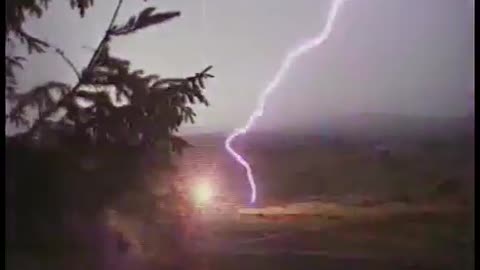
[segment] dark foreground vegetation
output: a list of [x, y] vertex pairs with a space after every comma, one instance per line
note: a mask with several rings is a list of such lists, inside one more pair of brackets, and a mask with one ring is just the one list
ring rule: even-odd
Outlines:
[[[156, 209], [158, 202], [166, 203], [172, 210], [179, 202], [179, 198], [172, 201], [173, 191], [163, 197], [153, 193], [151, 184], [170, 186], [174, 180], [163, 175], [173, 169], [170, 160], [172, 153], [179, 153], [190, 144], [175, 134], [182, 123], [194, 121], [195, 115], [191, 105], [196, 103], [209, 105], [203, 93], [205, 80], [213, 76], [208, 73], [211, 66], [187, 78], [163, 78], [155, 74], [145, 74], [145, 70], [132, 68], [128, 60], [111, 54], [112, 41], [119, 36], [129, 36], [148, 27], [153, 27], [179, 16], [180, 12], [157, 12], [154, 7], [146, 8], [125, 22], [117, 22], [117, 15], [124, 1], [119, 1], [101, 39], [86, 67], [79, 70], [62, 50], [28, 33], [24, 28], [24, 23], [31, 16], [42, 17], [48, 8], [51, 1], [6, 1], [6, 45], [15, 48], [11, 54], [6, 56], [6, 98], [11, 108], [6, 117], [7, 121], [26, 131], [7, 138], [5, 155], [6, 165], [6, 269], [112, 269], [106, 262], [106, 235], [114, 233], [115, 250], [120, 253], [128, 251], [128, 244], [120, 232], [110, 232], [106, 215], [107, 210], [114, 210], [124, 214], [134, 215], [140, 220], [148, 220], [153, 210], [175, 219], [176, 210], [168, 212]], [[23, 47], [30, 53], [49, 53], [64, 60], [66, 67], [76, 74], [78, 80], [74, 85], [53, 79], [28, 91], [17, 88], [17, 74], [28, 62], [28, 57], [15, 55]], [[93, 1], [71, 1], [73, 9], [78, 10], [82, 17], [93, 7]], [[80, 100], [89, 101], [91, 105], [81, 105]], [[120, 107], [118, 101], [124, 101]], [[178, 236], [172, 231], [172, 237]], [[114, 98], [107, 93], [113, 93]]]

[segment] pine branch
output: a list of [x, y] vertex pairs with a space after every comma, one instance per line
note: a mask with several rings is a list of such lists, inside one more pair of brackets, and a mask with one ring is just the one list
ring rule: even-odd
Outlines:
[[113, 14], [107, 29], [102, 39], [93, 54], [86, 68], [86, 70], [90, 70], [92, 68], [96, 61], [98, 56], [103, 49], [105, 45], [109, 42], [111, 33], [113, 27], [119, 11], [122, 4], [123, 4], [123, 0], [119, 0], [115, 10]]
[[121, 6], [124, 0], [119, 0], [115, 10], [113, 14], [108, 27], [101, 41], [97, 47], [88, 64], [85, 72], [79, 76], [79, 80], [78, 82], [67, 95], [63, 96], [59, 102], [48, 110], [40, 114], [38, 119], [34, 123], [27, 133], [27, 135], [33, 135], [38, 128], [46, 121], [44, 120], [57, 111], [64, 102], [72, 99], [83, 83], [84, 78], [85, 74], [88, 74], [93, 67], [98, 56], [101, 51], [108, 42], [110, 38], [111, 29], [114, 24]]
[[57, 47], [53, 46], [51, 47], [54, 48], [56, 53], [60, 55], [60, 56], [72, 69], [76, 75], [78, 80], [82, 79], [81, 78], [81, 74], [80, 73], [73, 63], [65, 54], [62, 50]]
[[33, 53], [34, 51], [38, 53], [44, 53], [46, 50], [46, 48], [50, 47], [48, 43], [27, 33], [22, 29], [19, 29], [16, 33], [21, 43], [26, 43], [29, 54]]
[[[142, 11], [138, 17], [134, 17], [131, 28], [125, 27], [121, 28], [113, 26], [123, 0], [119, 0], [118, 4], [103, 38], [93, 54], [87, 66], [79, 76], [79, 80], [75, 86], [56, 103], [45, 110], [39, 110], [39, 116], [30, 129], [27, 136], [32, 135], [48, 121], [45, 120], [61, 108], [66, 109], [67, 113], [63, 119], [73, 123], [77, 134], [86, 138], [95, 140], [99, 139], [108, 142], [116, 142], [123, 141], [127, 138], [142, 135], [141, 143], [147, 145], [152, 144], [166, 134], [170, 134], [178, 130], [179, 126], [185, 122], [193, 122], [196, 115], [190, 105], [196, 102], [209, 105], [202, 91], [205, 87], [204, 80], [213, 77], [209, 72], [213, 67], [209, 66], [192, 76], [185, 78], [162, 79], [156, 75], [145, 75], [142, 70], [130, 70], [130, 62], [110, 55], [109, 42], [111, 37], [130, 33], [157, 23], [168, 20], [179, 15], [179, 13], [165, 13], [153, 14], [153, 7]], [[89, 92], [81, 90], [87, 85], [99, 90], [101, 85], [114, 87], [118, 102], [122, 97], [128, 101], [128, 105], [118, 108], [108, 93], [104, 91]], [[70, 60], [59, 49], [52, 46], [57, 52], [77, 74], [79, 73]], [[93, 102], [93, 106], [82, 108], [75, 102], [77, 97]], [[181, 141], [173, 139], [172, 144], [172, 150], [177, 151], [186, 146]]]
[[180, 16], [180, 12], [176, 11], [170, 12], [166, 12], [158, 13], [154, 14], [155, 9], [154, 7], [150, 7], [143, 10], [137, 17], [133, 16], [122, 26], [114, 26], [112, 29], [112, 35], [118, 36], [130, 34], [144, 28], [164, 22], [172, 19], [178, 16]]
[[20, 122], [19, 119], [25, 118], [26, 112], [27, 107], [33, 107], [38, 109], [40, 114], [47, 110], [55, 104], [54, 98], [52, 94], [52, 90], [57, 90], [59, 95], [63, 95], [69, 91], [70, 87], [69, 85], [60, 82], [56, 82], [52, 81], [35, 87], [32, 90], [22, 94], [18, 94], [12, 93], [9, 97], [10, 101], [16, 103], [15, 107], [11, 110], [7, 117], [11, 121], [17, 124], [28, 122], [25, 120]]
[[14, 69], [23, 69], [23, 64], [21, 63], [27, 60], [23, 57], [19, 56], [6, 56], [5, 59], [5, 71], [6, 85], [6, 89], [7, 99], [9, 99], [9, 96], [13, 95], [15, 93], [15, 89], [17, 85], [17, 82]]
[[183, 151], [182, 150], [187, 147], [192, 147], [192, 145], [182, 138], [178, 136], [171, 135], [169, 139], [170, 139], [171, 146], [171, 150], [180, 154], [181, 155]]
[[90, 7], [93, 6], [94, 1], [92, 0], [70, 0], [71, 9], [72, 8], [78, 8], [80, 13], [80, 17], [84, 17], [85, 13], [85, 10]]

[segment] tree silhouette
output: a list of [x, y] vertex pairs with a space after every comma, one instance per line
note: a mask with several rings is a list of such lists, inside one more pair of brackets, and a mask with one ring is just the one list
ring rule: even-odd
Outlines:
[[[105, 209], [116, 206], [124, 193], [141, 190], [146, 203], [136, 208], [149, 208], [159, 199], [145, 192], [149, 180], [160, 181], [158, 172], [170, 165], [169, 158], [171, 152], [180, 152], [190, 144], [176, 134], [180, 126], [187, 122], [193, 123], [196, 115], [192, 107], [196, 103], [209, 105], [204, 93], [206, 79], [213, 77], [210, 73], [211, 66], [187, 78], [164, 78], [155, 74], [147, 74], [141, 69], [133, 69], [129, 60], [110, 54], [111, 40], [118, 36], [127, 36], [146, 28], [158, 25], [179, 16], [181, 12], [157, 12], [154, 7], [146, 8], [123, 24], [116, 24], [116, 18], [123, 1], [119, 1], [104, 35], [86, 67], [80, 70], [76, 68], [62, 50], [26, 33], [22, 27], [27, 16], [41, 16], [51, 0], [27, 0], [17, 1], [7, 0], [6, 33], [6, 42], [13, 46], [26, 45], [30, 53], [41, 53], [53, 49], [78, 76], [78, 82], [73, 86], [59, 80], [47, 82], [23, 93], [17, 89], [15, 72], [22, 68], [28, 59], [17, 56], [6, 56], [6, 98], [14, 106], [6, 116], [8, 122], [28, 128], [26, 132], [7, 139], [6, 159], [7, 177], [7, 210], [14, 217], [15, 223], [10, 224], [7, 217], [7, 229], [17, 230], [14, 237], [7, 237], [7, 251], [19, 246], [38, 256], [61, 253], [76, 242], [66, 231], [63, 219], [74, 212], [92, 220]], [[94, 4], [91, 0], [71, 0], [72, 8], [78, 9], [81, 16]], [[45, 231], [39, 230], [46, 225], [51, 229]]]
[[[79, 80], [75, 86], [70, 86], [64, 83], [52, 81], [36, 87], [25, 94], [18, 94], [15, 90], [16, 83], [13, 68], [17, 67], [22, 68], [23, 57], [6, 57], [7, 76], [7, 98], [15, 105], [7, 117], [9, 121], [19, 126], [30, 124], [28, 111], [34, 110], [38, 116], [27, 132], [28, 136], [36, 135], [39, 128], [49, 122], [48, 118], [63, 110], [67, 112], [57, 121], [73, 130], [76, 137], [93, 142], [112, 143], [127, 143], [133, 140], [139, 140], [143, 144], [152, 144], [160, 139], [170, 138], [174, 150], [180, 150], [188, 144], [180, 138], [172, 135], [182, 123], [188, 121], [193, 123], [195, 115], [191, 105], [197, 103], [209, 105], [202, 92], [205, 86], [204, 79], [214, 77], [207, 72], [212, 68], [208, 67], [201, 72], [186, 78], [162, 78], [154, 74], [145, 75], [143, 70], [132, 70], [129, 61], [110, 55], [110, 42], [113, 37], [132, 34], [139, 30], [165, 22], [180, 15], [180, 12], [172, 12], [156, 13], [154, 7], [145, 8], [138, 16], [132, 16], [124, 25], [115, 25], [115, 20], [122, 2], [120, 1], [102, 40], [92, 56], [88, 64], [80, 74], [59, 48], [54, 49], [78, 74]], [[27, 35], [20, 34], [20, 40], [26, 36], [27, 46], [37, 52], [44, 52], [45, 47], [52, 47], [47, 43]], [[41, 17], [42, 12], [39, 5], [34, 2], [32, 6], [18, 4], [16, 9], [24, 9]], [[9, 29], [14, 33], [24, 33], [21, 27], [16, 28], [12, 25], [19, 25], [26, 19], [19, 15], [14, 17], [11, 27], [7, 27], [7, 37]], [[79, 8], [82, 15], [85, 9], [91, 5], [92, 1], [76, 1], [71, 6]], [[79, 104], [79, 98], [91, 102], [91, 106], [83, 107]], [[114, 91], [115, 100], [109, 98], [105, 90]], [[122, 106], [114, 105], [123, 100], [128, 105]], [[42, 1], [46, 8], [49, 1]]]
[[[29, 16], [34, 16], [38, 18], [41, 18], [47, 8], [48, 9], [51, 0], [6, 0], [5, 5], [6, 9], [5, 16], [5, 38], [6, 46], [14, 47], [19, 45], [25, 45], [29, 53], [44, 53], [50, 46], [48, 43], [26, 32], [23, 25]], [[5, 56], [6, 76], [6, 88], [7, 94], [11, 94], [16, 90], [17, 84], [14, 71], [23, 68], [23, 63], [27, 60], [23, 57], [17, 56]], [[77, 9], [82, 17], [84, 16], [86, 9], [90, 8], [93, 4], [93, 0], [70, 0], [71, 9]]]

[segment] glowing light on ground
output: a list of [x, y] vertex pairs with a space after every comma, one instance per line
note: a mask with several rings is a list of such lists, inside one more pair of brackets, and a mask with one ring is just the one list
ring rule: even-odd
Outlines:
[[266, 88], [261, 93], [256, 108], [250, 116], [246, 123], [243, 127], [236, 129], [229, 135], [225, 141], [225, 148], [233, 158], [245, 168], [248, 180], [251, 190], [250, 202], [254, 203], [256, 199], [256, 185], [251, 166], [240, 154], [233, 149], [232, 144], [237, 137], [248, 132], [258, 118], [263, 115], [266, 100], [269, 95], [279, 84], [295, 60], [300, 56], [323, 43], [329, 36], [332, 30], [335, 19], [340, 8], [346, 0], [333, 0], [327, 16], [327, 21], [323, 30], [317, 35], [303, 43], [289, 52], [284, 59], [280, 67], [273, 78], [268, 84]]
[[204, 206], [208, 204], [212, 201], [212, 199], [214, 196], [214, 192], [213, 188], [209, 182], [202, 181], [204, 182], [200, 182], [193, 187], [192, 194], [193, 200], [196, 206]]

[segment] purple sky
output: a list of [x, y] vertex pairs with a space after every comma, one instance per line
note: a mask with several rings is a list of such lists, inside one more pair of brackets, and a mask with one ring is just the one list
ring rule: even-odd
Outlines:
[[[474, 74], [473, 9], [472, 0], [348, 0], [340, 12], [329, 40], [297, 61], [283, 82], [268, 101], [268, 108], [260, 123], [274, 128], [292, 123], [313, 126], [320, 119], [333, 115], [347, 113], [370, 112], [449, 116], [466, 114], [472, 107]], [[155, 6], [160, 10], [180, 10], [183, 16], [172, 21], [125, 38], [117, 38], [113, 44], [113, 52], [131, 60], [134, 66], [164, 76], [183, 76], [199, 71], [208, 64], [213, 64], [215, 78], [208, 86], [208, 97], [212, 105], [206, 109], [198, 108], [199, 116], [196, 126], [183, 128], [185, 132], [228, 131], [244, 123], [254, 108], [257, 96], [273, 76], [287, 51], [322, 30], [331, 1], [309, 0], [282, 1], [278, 0], [204, 0], [206, 17], [202, 16], [202, 0], [161, 0], [153, 1], [127, 0], [121, 11], [119, 23], [148, 6]], [[45, 17], [28, 23], [27, 29], [34, 34], [64, 49], [65, 53], [81, 68], [89, 59], [91, 52], [81, 46], [95, 47], [101, 38], [117, 0], [96, 1], [93, 9], [82, 19], [68, 7], [68, 1], [55, 1]], [[74, 83], [76, 77], [54, 53], [32, 57], [25, 71], [19, 75], [24, 89], [51, 79]]]

